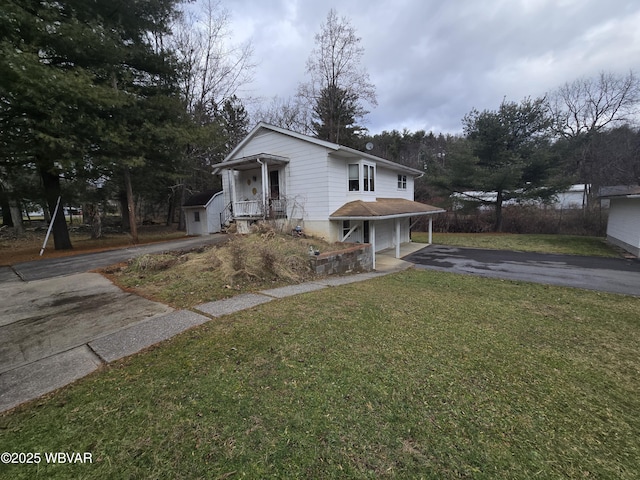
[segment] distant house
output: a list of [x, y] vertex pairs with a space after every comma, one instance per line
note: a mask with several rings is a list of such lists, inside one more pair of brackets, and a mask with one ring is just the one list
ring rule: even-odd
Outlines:
[[640, 256], [640, 186], [635, 186], [617, 186], [601, 187], [599, 194], [600, 198], [605, 199], [609, 199], [610, 203], [607, 227], [607, 241], [622, 248], [636, 256]]
[[[514, 205], [537, 205], [541, 206], [545, 205], [557, 209], [578, 209], [582, 208], [586, 205], [587, 189], [588, 186], [584, 184], [575, 184], [570, 186], [565, 190], [558, 192], [552, 200], [548, 203], [544, 204], [538, 200], [526, 200], [510, 199], [503, 202], [503, 206]], [[497, 196], [497, 192], [471, 191], [467, 191], [459, 193], [457, 192], [451, 195], [454, 201], [454, 208], [459, 209], [465, 205], [476, 203], [481, 210], [493, 208], [494, 207], [488, 204], [495, 203]]]
[[263, 123], [259, 123], [247, 136], [218, 166], [216, 172], [222, 175], [224, 204], [231, 207], [224, 215], [237, 223], [239, 232], [247, 231], [250, 223], [263, 219], [276, 219], [303, 228], [305, 233], [323, 238], [328, 241], [371, 243], [374, 252], [394, 247], [398, 256], [401, 243], [409, 242], [412, 219], [436, 214], [445, 211], [439, 208], [414, 201], [414, 180], [424, 172], [350, 148]]
[[183, 206], [185, 214], [187, 235], [202, 235], [220, 232], [222, 230], [221, 225], [221, 215], [225, 207], [223, 192], [207, 191], [192, 195], [186, 200]]

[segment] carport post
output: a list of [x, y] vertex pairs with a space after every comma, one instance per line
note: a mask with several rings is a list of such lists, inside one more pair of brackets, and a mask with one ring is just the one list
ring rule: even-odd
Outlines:
[[396, 218], [396, 246], [396, 251], [395, 258], [400, 258], [400, 241], [401, 237], [400, 232], [400, 218]]
[[376, 236], [375, 229], [376, 222], [371, 220], [370, 225], [370, 240], [372, 251], [372, 269], [375, 270], [376, 266], [376, 244], [375, 240]]
[[431, 244], [432, 244], [432, 220], [433, 218], [430, 214], [428, 224], [428, 243]]

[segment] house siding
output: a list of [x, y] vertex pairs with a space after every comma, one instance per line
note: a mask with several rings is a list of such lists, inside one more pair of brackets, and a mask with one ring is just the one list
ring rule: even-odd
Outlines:
[[637, 256], [640, 256], [640, 199], [618, 198], [611, 198], [608, 222], [607, 227], [607, 237], [610, 242], [621, 247]]
[[[289, 159], [289, 163], [279, 168], [281, 193], [287, 202], [287, 213], [290, 224], [302, 226], [306, 234], [323, 238], [329, 241], [338, 241], [342, 239], [342, 221], [331, 221], [328, 217], [346, 203], [355, 200], [374, 201], [378, 198], [395, 198], [414, 199], [414, 172], [407, 173], [407, 189], [398, 189], [398, 173], [405, 171], [400, 165], [397, 170], [391, 165], [366, 156], [358, 157], [359, 153], [341, 149], [335, 150], [333, 144], [320, 141], [312, 141], [265, 127], [257, 130], [234, 150], [229, 160], [264, 154], [275, 155]], [[235, 188], [235, 200], [261, 200], [262, 187], [260, 171], [257, 167], [255, 171], [222, 171], [226, 205], [232, 200], [231, 189]], [[351, 162], [361, 165], [375, 165], [376, 171], [374, 192], [367, 192], [362, 188], [357, 192], [350, 192], [348, 186], [348, 166]], [[376, 220], [372, 217], [371, 222], [375, 222], [376, 236], [376, 251], [395, 246], [395, 220]], [[400, 219], [402, 243], [409, 241], [409, 219]], [[363, 242], [362, 221], [359, 230], [354, 233], [350, 240], [356, 242]]]
[[327, 202], [319, 202], [313, 200], [328, 197], [326, 149], [292, 137], [288, 137], [274, 132], [269, 132], [256, 137], [238, 152], [237, 157], [241, 157], [266, 153], [282, 156], [294, 160], [281, 169], [281, 185], [284, 190], [282, 194], [286, 197], [291, 218], [307, 219], [313, 221], [327, 218], [329, 214]]

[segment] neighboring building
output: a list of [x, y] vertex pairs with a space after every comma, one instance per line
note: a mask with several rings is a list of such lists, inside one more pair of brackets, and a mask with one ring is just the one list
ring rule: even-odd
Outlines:
[[602, 187], [599, 192], [602, 199], [609, 199], [610, 203], [607, 227], [607, 241], [622, 248], [636, 256], [640, 256], [640, 186], [618, 186]]
[[[586, 200], [588, 192], [586, 184], [573, 184], [565, 190], [558, 192], [552, 200], [546, 204], [538, 200], [526, 200], [510, 199], [503, 202], [503, 206], [514, 205], [529, 205], [548, 206], [557, 209], [582, 209], [586, 204]], [[460, 209], [466, 204], [478, 203], [478, 208], [482, 210], [492, 209], [497, 197], [497, 192], [471, 191], [466, 191], [461, 193], [455, 192], [451, 196], [454, 200], [454, 209]]]
[[186, 222], [187, 235], [202, 235], [220, 232], [222, 229], [221, 215], [225, 206], [223, 192], [208, 191], [199, 193], [193, 195], [186, 200], [183, 206]]
[[248, 231], [248, 224], [261, 219], [285, 219], [290, 228], [302, 227], [305, 233], [333, 241], [372, 243], [374, 251], [395, 247], [398, 256], [400, 244], [410, 241], [411, 219], [443, 212], [442, 209], [414, 201], [414, 179], [421, 176], [423, 172], [359, 151], [260, 122], [214, 171], [222, 175], [224, 204], [232, 206], [225, 216], [236, 221], [240, 232]]

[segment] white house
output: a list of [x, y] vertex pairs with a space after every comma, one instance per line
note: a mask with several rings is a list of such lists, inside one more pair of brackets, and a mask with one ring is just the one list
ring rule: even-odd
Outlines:
[[202, 235], [221, 232], [221, 218], [225, 205], [223, 192], [207, 191], [192, 195], [186, 200], [183, 206], [186, 222], [187, 235]]
[[636, 256], [640, 256], [640, 186], [621, 186], [601, 187], [599, 197], [610, 200], [607, 228], [607, 241], [624, 249]]
[[224, 203], [231, 206], [226, 216], [235, 220], [240, 232], [252, 222], [262, 219], [286, 219], [290, 225], [303, 227], [305, 233], [332, 241], [372, 243], [374, 252], [394, 247], [398, 257], [401, 243], [410, 242], [411, 219], [445, 212], [439, 208], [414, 201], [414, 182], [423, 172], [360, 151], [260, 122], [215, 170], [222, 175]]

